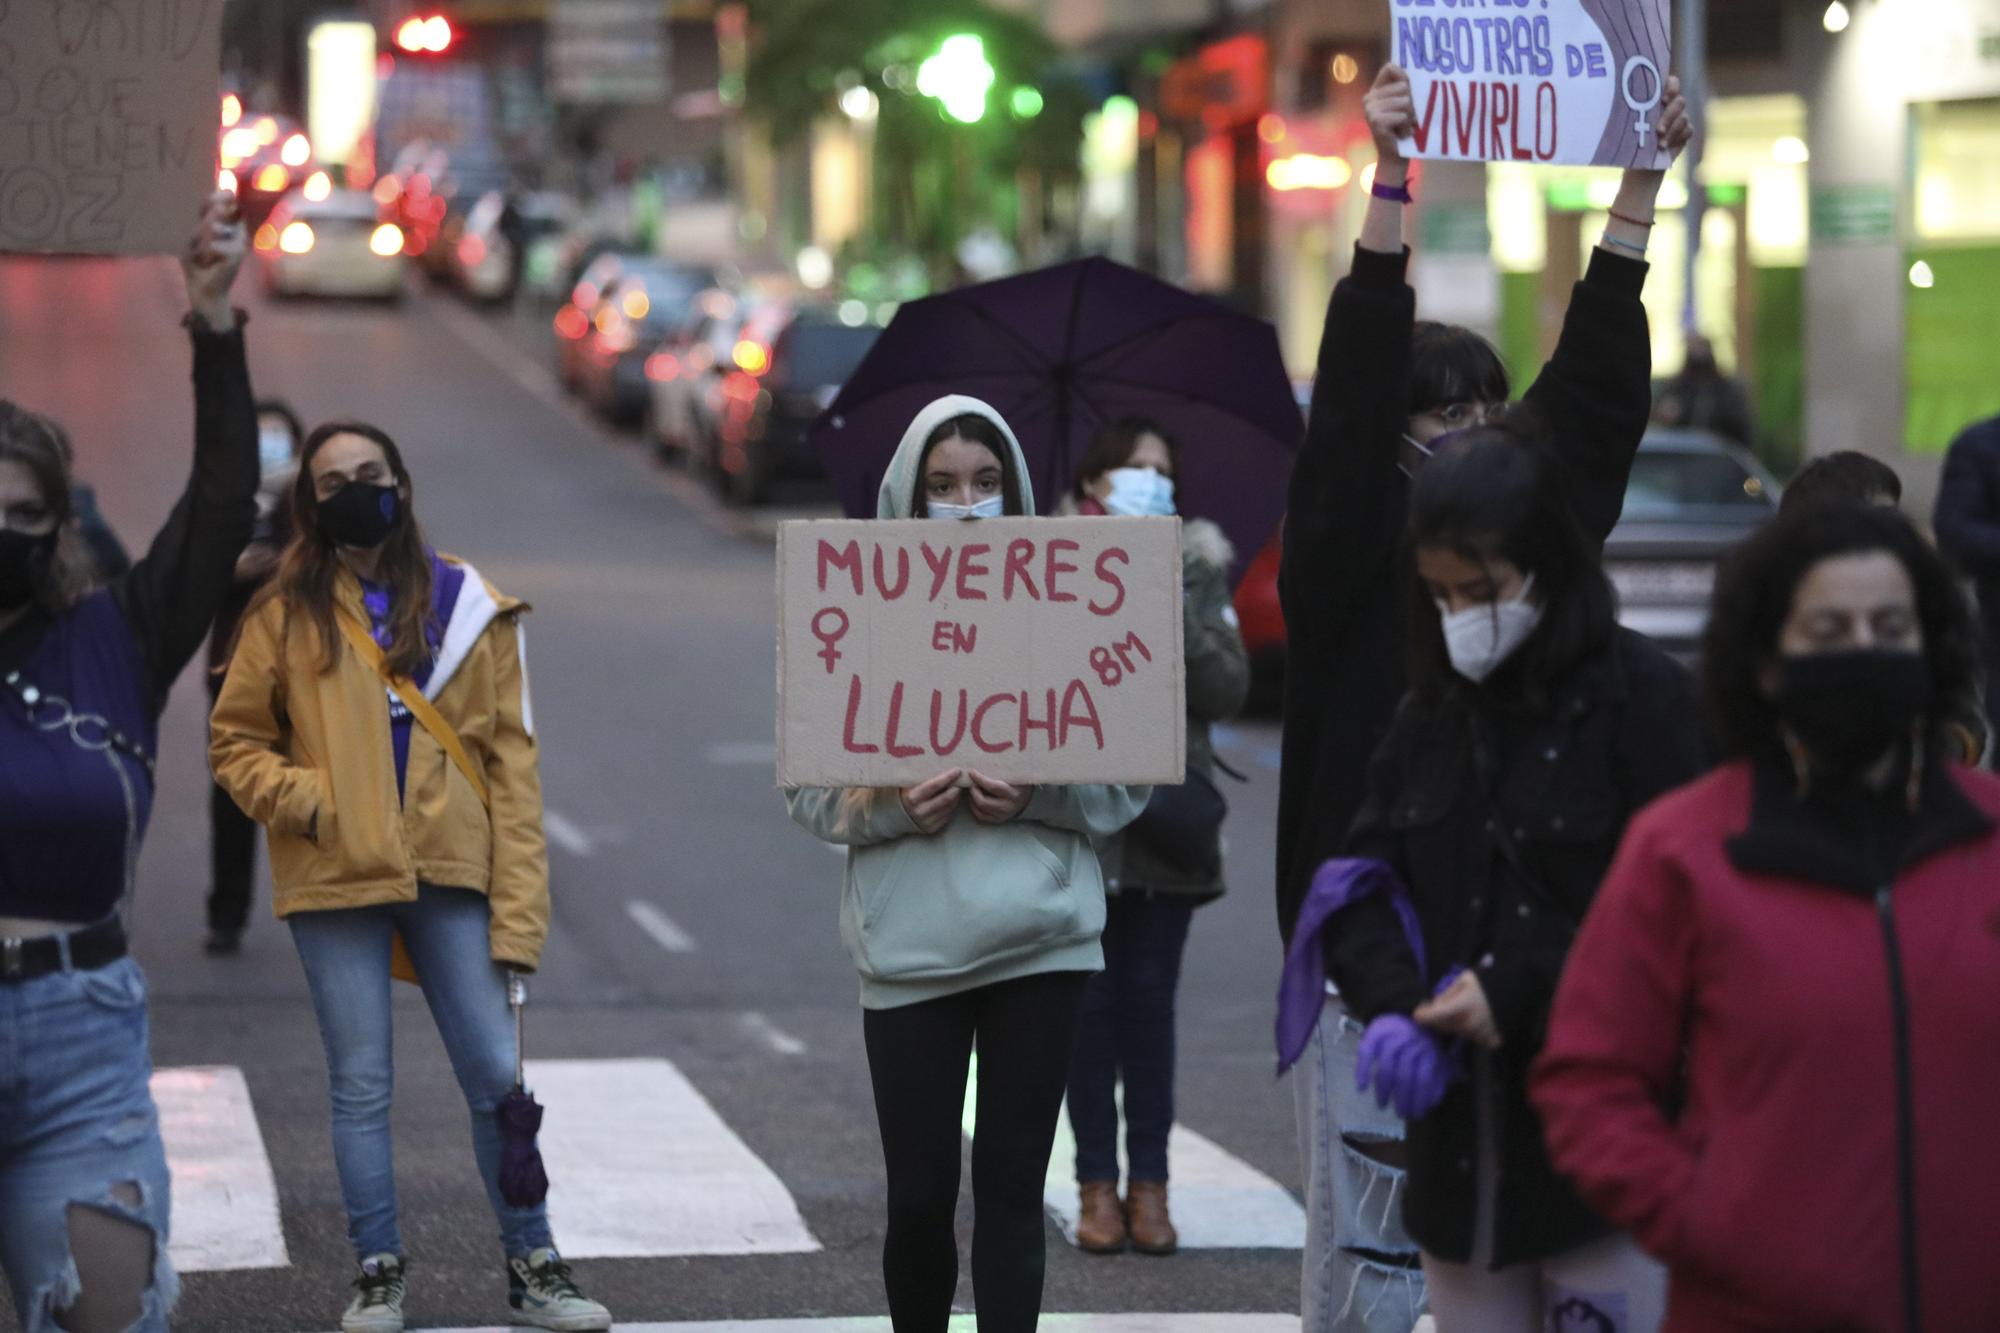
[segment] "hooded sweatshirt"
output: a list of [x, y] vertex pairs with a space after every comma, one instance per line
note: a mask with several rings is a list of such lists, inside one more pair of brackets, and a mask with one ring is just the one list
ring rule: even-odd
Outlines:
[[[861, 977], [861, 1003], [868, 1009], [888, 1009], [1039, 973], [1102, 970], [1100, 938], [1105, 919], [1104, 882], [1090, 838], [1117, 834], [1145, 807], [1150, 788], [1118, 785], [1041, 786], [1018, 818], [1000, 827], [981, 824], [963, 801], [948, 826], [933, 836], [919, 832], [894, 788], [792, 789], [785, 794], [792, 818], [822, 840], [848, 848], [840, 918], [843, 941]], [[1008, 445], [1024, 511], [1035, 512], [1025, 458], [1010, 428], [993, 408], [977, 399], [953, 395], [929, 404], [912, 422], [886, 472], [877, 503], [879, 518], [911, 519], [924, 441], [944, 421], [969, 413], [992, 421]]]

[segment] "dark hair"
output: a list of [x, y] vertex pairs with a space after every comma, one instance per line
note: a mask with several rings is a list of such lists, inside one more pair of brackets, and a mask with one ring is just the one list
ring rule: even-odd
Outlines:
[[71, 453], [66, 435], [54, 421], [0, 397], [0, 462], [16, 462], [30, 473], [46, 507], [55, 516], [57, 537], [55, 554], [37, 571], [31, 595], [32, 601], [53, 615], [73, 607], [91, 582], [94, 565], [70, 521], [75, 513], [71, 497]]
[[403, 496], [396, 523], [381, 546], [380, 578], [392, 588], [391, 639], [384, 651], [389, 667], [398, 675], [413, 676], [430, 657], [432, 571], [430, 555], [413, 510], [413, 483], [396, 443], [381, 428], [357, 421], [337, 420], [321, 424], [306, 438], [292, 492], [293, 536], [275, 577], [260, 590], [251, 604], [253, 609], [274, 597], [280, 599], [287, 613], [304, 612], [314, 624], [322, 657], [321, 672], [330, 673], [338, 666], [341, 640], [335, 619], [335, 587], [341, 567], [334, 542], [318, 529], [318, 502], [311, 463], [318, 450], [334, 437], [353, 434], [379, 445]]
[[1444, 548], [1483, 566], [1502, 558], [1535, 579], [1535, 598], [1543, 609], [1541, 623], [1496, 679], [1514, 682], [1530, 698], [1542, 698], [1577, 663], [1609, 642], [1617, 624], [1611, 588], [1574, 512], [1568, 479], [1558, 459], [1515, 421], [1460, 431], [1415, 474], [1411, 484], [1407, 533], [1412, 600], [1409, 638], [1412, 686], [1420, 695], [1435, 698], [1455, 681], [1436, 608], [1414, 565], [1421, 548]]
[[1894, 510], [1851, 501], [1828, 499], [1784, 510], [1727, 555], [1720, 568], [1702, 646], [1702, 691], [1713, 732], [1726, 755], [1785, 762], [1775, 708], [1761, 687], [1760, 675], [1780, 654], [1779, 641], [1800, 583], [1815, 564], [1830, 558], [1881, 552], [1897, 558], [1912, 581], [1931, 679], [1930, 722], [1934, 730], [1952, 718], [1977, 681], [1977, 638], [1971, 613], [1946, 564], [1904, 517]]
[[1859, 451], [1843, 450], [1826, 455], [1809, 463], [1783, 491], [1781, 509], [1788, 511], [1800, 504], [1836, 499], [1868, 503], [1885, 496], [1892, 504], [1901, 504], [1903, 483], [1895, 470], [1878, 459]]
[[985, 415], [966, 413], [947, 419], [930, 433], [917, 460], [915, 488], [911, 514], [918, 518], [928, 517], [928, 507], [923, 478], [929, 455], [942, 441], [955, 437], [983, 446], [997, 458], [1002, 470], [1003, 512], [1009, 516], [1024, 516], [1026, 512], [1014, 452], [997, 425]]
[[1510, 397], [1509, 377], [1500, 355], [1489, 341], [1466, 327], [1421, 320], [1414, 325], [1410, 349], [1408, 414], [1415, 415], [1458, 402], [1505, 403]]
[[1181, 447], [1178, 440], [1154, 419], [1133, 415], [1106, 425], [1099, 430], [1078, 466], [1072, 492], [1078, 502], [1090, 498], [1086, 486], [1111, 472], [1128, 465], [1142, 438], [1149, 434], [1156, 436], [1166, 445], [1174, 481], [1179, 482], [1181, 467]]
[[276, 398], [259, 399], [255, 405], [255, 412], [260, 419], [267, 415], [277, 416], [283, 421], [290, 435], [294, 452], [298, 453], [306, 433], [301, 420], [297, 414], [285, 400]]

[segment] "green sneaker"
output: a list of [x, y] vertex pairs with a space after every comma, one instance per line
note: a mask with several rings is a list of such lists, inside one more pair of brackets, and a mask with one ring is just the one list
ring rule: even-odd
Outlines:
[[605, 1307], [585, 1297], [574, 1281], [568, 1266], [552, 1248], [541, 1248], [524, 1257], [508, 1259], [511, 1316], [513, 1324], [569, 1333], [594, 1333], [612, 1328], [611, 1314]]
[[400, 1257], [385, 1253], [364, 1259], [354, 1284], [355, 1294], [342, 1318], [342, 1333], [403, 1333], [405, 1326], [403, 1308], [406, 1291], [405, 1263]]

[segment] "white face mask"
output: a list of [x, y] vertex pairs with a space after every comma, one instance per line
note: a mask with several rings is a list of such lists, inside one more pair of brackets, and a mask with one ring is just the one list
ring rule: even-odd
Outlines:
[[1437, 603], [1448, 654], [1455, 672], [1475, 683], [1482, 682], [1530, 638], [1542, 620], [1543, 607], [1529, 600], [1534, 578], [1529, 575], [1515, 599], [1470, 607], [1451, 613], [1441, 601]]
[[291, 436], [285, 429], [260, 429], [259, 438], [259, 456], [262, 476], [268, 479], [291, 471], [296, 467]]
[[927, 515], [934, 519], [970, 520], [1002, 517], [1004, 513], [1004, 499], [999, 496], [991, 496], [970, 506], [934, 501], [927, 502]]
[[1112, 470], [1106, 475], [1111, 488], [1101, 502], [1109, 514], [1126, 517], [1171, 516], [1174, 512], [1175, 482], [1149, 467], [1126, 467]]

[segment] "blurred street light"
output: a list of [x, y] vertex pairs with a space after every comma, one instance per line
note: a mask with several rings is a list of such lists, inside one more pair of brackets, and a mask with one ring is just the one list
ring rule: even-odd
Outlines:
[[839, 104], [842, 110], [849, 118], [858, 122], [870, 122], [875, 120], [879, 112], [879, 100], [867, 86], [857, 85], [840, 94]]
[[956, 34], [945, 39], [937, 52], [923, 61], [918, 70], [917, 87], [919, 92], [940, 102], [947, 114], [962, 123], [975, 124], [985, 115], [987, 95], [996, 80], [996, 72], [986, 57], [982, 38], [972, 34]]
[[1851, 16], [1848, 7], [1840, 0], [1831, 0], [1823, 14], [1823, 27], [1830, 33], [1839, 33], [1845, 31], [1850, 24]]
[[1017, 119], [1028, 120], [1038, 117], [1044, 108], [1045, 102], [1043, 95], [1037, 88], [1025, 86], [1018, 86], [1012, 91], [1010, 102], [1012, 112]]

